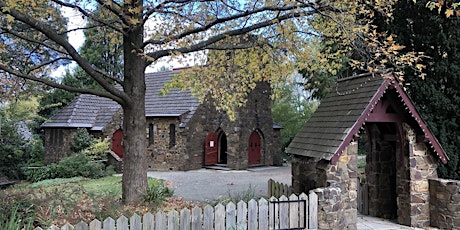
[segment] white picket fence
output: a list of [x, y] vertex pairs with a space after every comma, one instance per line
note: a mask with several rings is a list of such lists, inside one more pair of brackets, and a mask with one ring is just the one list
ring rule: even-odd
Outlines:
[[[294, 193], [288, 197], [283, 196], [278, 199], [273, 197], [268, 201], [262, 198], [258, 201], [252, 200], [247, 203], [241, 201], [236, 204], [230, 203], [226, 205], [219, 204], [214, 207], [208, 205], [203, 208], [196, 207], [191, 210], [187, 209], [183, 209], [179, 212], [174, 210], [167, 213], [160, 211], [155, 214], [147, 213], [141, 217], [136, 214], [129, 218], [122, 216], [115, 220], [112, 218], [108, 218], [103, 221], [94, 220], [89, 223], [81, 222], [74, 226], [67, 224], [61, 227], [53, 226], [46, 229], [51, 230], [159, 230], [255, 230], [292, 229], [317, 229], [317, 195], [313, 192], [308, 195], [303, 193], [297, 197]], [[34, 230], [44, 230], [38, 227]]]

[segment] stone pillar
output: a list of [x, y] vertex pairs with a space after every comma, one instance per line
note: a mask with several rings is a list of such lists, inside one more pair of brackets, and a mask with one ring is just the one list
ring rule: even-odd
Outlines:
[[[424, 143], [416, 143], [416, 133], [406, 124], [403, 125], [406, 135], [407, 145], [406, 150], [408, 153], [408, 163], [410, 180], [409, 184], [404, 183], [404, 190], [408, 189], [409, 195], [409, 202], [408, 207], [403, 206], [399, 207], [398, 214], [398, 222], [413, 227], [428, 227], [430, 224], [430, 212], [429, 201], [430, 197], [429, 192], [429, 179], [438, 177], [436, 170], [437, 166], [436, 161], [431, 153]], [[402, 202], [403, 197], [397, 200]], [[403, 198], [407, 199], [407, 195]], [[407, 206], [407, 201], [405, 201], [405, 202]]]
[[344, 215], [346, 215], [343, 211], [344, 202], [341, 195], [342, 191], [337, 185], [334, 181], [330, 181], [331, 185], [325, 188], [318, 188], [313, 190], [318, 196], [318, 229], [322, 229], [326, 230], [333, 229], [345, 229]]
[[337, 209], [339, 220], [339, 229], [356, 229], [357, 217], [357, 162], [358, 142], [351, 142], [347, 148], [343, 152], [339, 159], [335, 165], [329, 164], [326, 168], [327, 181], [331, 183], [331, 186], [340, 188], [340, 200], [341, 202], [335, 205], [335, 209]]

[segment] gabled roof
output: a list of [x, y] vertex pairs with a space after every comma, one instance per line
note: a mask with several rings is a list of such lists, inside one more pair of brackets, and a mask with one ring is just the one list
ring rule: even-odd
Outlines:
[[42, 124], [41, 127], [52, 128], [52, 127], [85, 128], [94, 128], [99, 131], [98, 127], [106, 125], [110, 120], [116, 111], [120, 110], [120, 105], [110, 99], [86, 94], [82, 94], [69, 104], [60, 110], [47, 121]]
[[396, 93], [407, 111], [404, 119], [411, 119], [414, 124], [418, 124], [420, 130], [422, 130], [427, 140], [443, 163], [446, 163], [448, 158], [438, 142], [416, 110], [412, 102], [397, 80], [394, 78], [392, 73], [384, 73], [380, 74], [365, 74], [342, 79], [338, 81], [336, 89], [331, 91], [321, 102], [318, 108], [312, 116], [294, 138], [290, 145], [285, 149], [287, 153], [312, 157], [329, 160], [334, 164], [359, 130], [367, 121], [376, 120], [373, 113], [375, 108], [390, 87]]
[[[114, 101], [110, 99], [92, 95], [82, 94], [77, 97], [73, 102], [61, 109], [58, 113], [42, 124], [42, 127], [48, 128], [55, 127], [65, 127], [74, 128], [78, 127], [85, 128], [89, 128], [93, 130], [102, 130], [111, 120], [113, 115], [122, 107]], [[160, 91], [166, 82], [170, 81], [173, 76], [179, 71], [165, 71], [167, 72], [146, 73], [146, 117], [178, 117], [184, 115], [185, 120], [191, 117], [199, 104], [197, 99], [191, 95], [190, 91], [181, 91], [178, 89], [171, 89], [167, 95], [159, 96]]]

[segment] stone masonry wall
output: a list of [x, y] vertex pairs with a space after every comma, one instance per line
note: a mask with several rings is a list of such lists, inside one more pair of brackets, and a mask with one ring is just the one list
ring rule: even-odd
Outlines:
[[[429, 205], [430, 201], [429, 186], [429, 179], [433, 178], [437, 178], [437, 164], [433, 154], [427, 147], [425, 143], [421, 142], [416, 142], [416, 134], [408, 125], [404, 124], [404, 129], [406, 137], [406, 144], [405, 151], [408, 151], [408, 164], [404, 164], [409, 168], [410, 182], [404, 182], [405, 189], [409, 188], [410, 203], [408, 207], [399, 205], [402, 200], [398, 196], [398, 223], [421, 228], [430, 226], [430, 209]], [[411, 223], [407, 223], [409, 219]]]
[[45, 131], [45, 164], [57, 163], [61, 159], [68, 156], [72, 153], [71, 147], [75, 133], [76, 133], [76, 129], [52, 128], [46, 128]]
[[[323, 187], [327, 187], [327, 180], [326, 175], [324, 169], [329, 163], [326, 161], [318, 161], [318, 159], [310, 157], [297, 155], [293, 155], [291, 163], [292, 187], [294, 193], [299, 194], [303, 192], [307, 192], [314, 189]], [[319, 171], [317, 168], [323, 169]]]
[[261, 160], [261, 165], [266, 165], [281, 164], [281, 162], [275, 162], [274, 158], [281, 160], [273, 155], [281, 153], [281, 146], [279, 137], [274, 133], [273, 126], [273, 121], [271, 115], [270, 86], [266, 83], [258, 83], [255, 89], [248, 95], [247, 104], [236, 111], [236, 120], [232, 122], [224, 112], [217, 112], [215, 107], [209, 102], [203, 104], [199, 106], [185, 128], [184, 133], [187, 133], [187, 143], [186, 150], [189, 156], [187, 166], [191, 169], [201, 168], [204, 160], [204, 148], [206, 135], [210, 132], [223, 131], [227, 139], [227, 166], [232, 169], [244, 169], [248, 168], [248, 152], [249, 136], [253, 131], [257, 131], [261, 136], [262, 141]]
[[357, 142], [351, 142], [342, 154], [336, 164], [330, 164], [330, 162], [309, 157], [299, 156], [294, 156], [292, 163], [292, 186], [295, 193], [307, 192], [310, 190], [318, 194], [318, 223], [319, 229], [356, 229], [357, 213], [357, 156], [358, 146]]
[[442, 229], [460, 229], [460, 181], [456, 180], [438, 179], [429, 179], [430, 201], [430, 214], [431, 226], [436, 227]]
[[[333, 181], [334, 181], [336, 187], [340, 188], [341, 201], [341, 205], [337, 204], [337, 216], [340, 217], [339, 222], [339, 229], [356, 229], [357, 217], [357, 164], [358, 142], [351, 142], [344, 151], [335, 165], [331, 164], [327, 165], [325, 170], [328, 182]], [[318, 222], [324, 221], [328, 222], [330, 220], [320, 220], [319, 218]]]
[[345, 226], [344, 216], [345, 214], [342, 209], [346, 204], [341, 195], [342, 191], [339, 186], [335, 182], [331, 182], [332, 184], [327, 187], [319, 188], [311, 190], [318, 195], [318, 229], [346, 229]]
[[[171, 170], [175, 171], [180, 170], [187, 170], [187, 163], [189, 159], [189, 156], [185, 150], [186, 141], [183, 130], [179, 126], [181, 121], [177, 118], [172, 117], [170, 118], [151, 118], [147, 119], [147, 124], [153, 124], [154, 126], [153, 144], [148, 145], [147, 149], [148, 159], [148, 169], [153, 170], [164, 171]], [[170, 148], [170, 125], [175, 124], [175, 145]], [[149, 143], [148, 128], [146, 128], [146, 143]]]

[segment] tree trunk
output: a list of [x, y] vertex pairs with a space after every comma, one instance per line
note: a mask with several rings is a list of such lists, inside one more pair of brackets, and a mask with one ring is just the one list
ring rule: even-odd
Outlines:
[[129, 30], [123, 39], [124, 53], [124, 83], [123, 88], [125, 93], [129, 95], [130, 100], [122, 105], [123, 109], [123, 125], [124, 141], [123, 145], [124, 149], [124, 161], [122, 183], [122, 192], [123, 202], [130, 203], [141, 200], [141, 195], [145, 193], [147, 186], [146, 131], [145, 102], [145, 60], [138, 54], [143, 41], [143, 30], [142, 26], [136, 26], [127, 30]]

